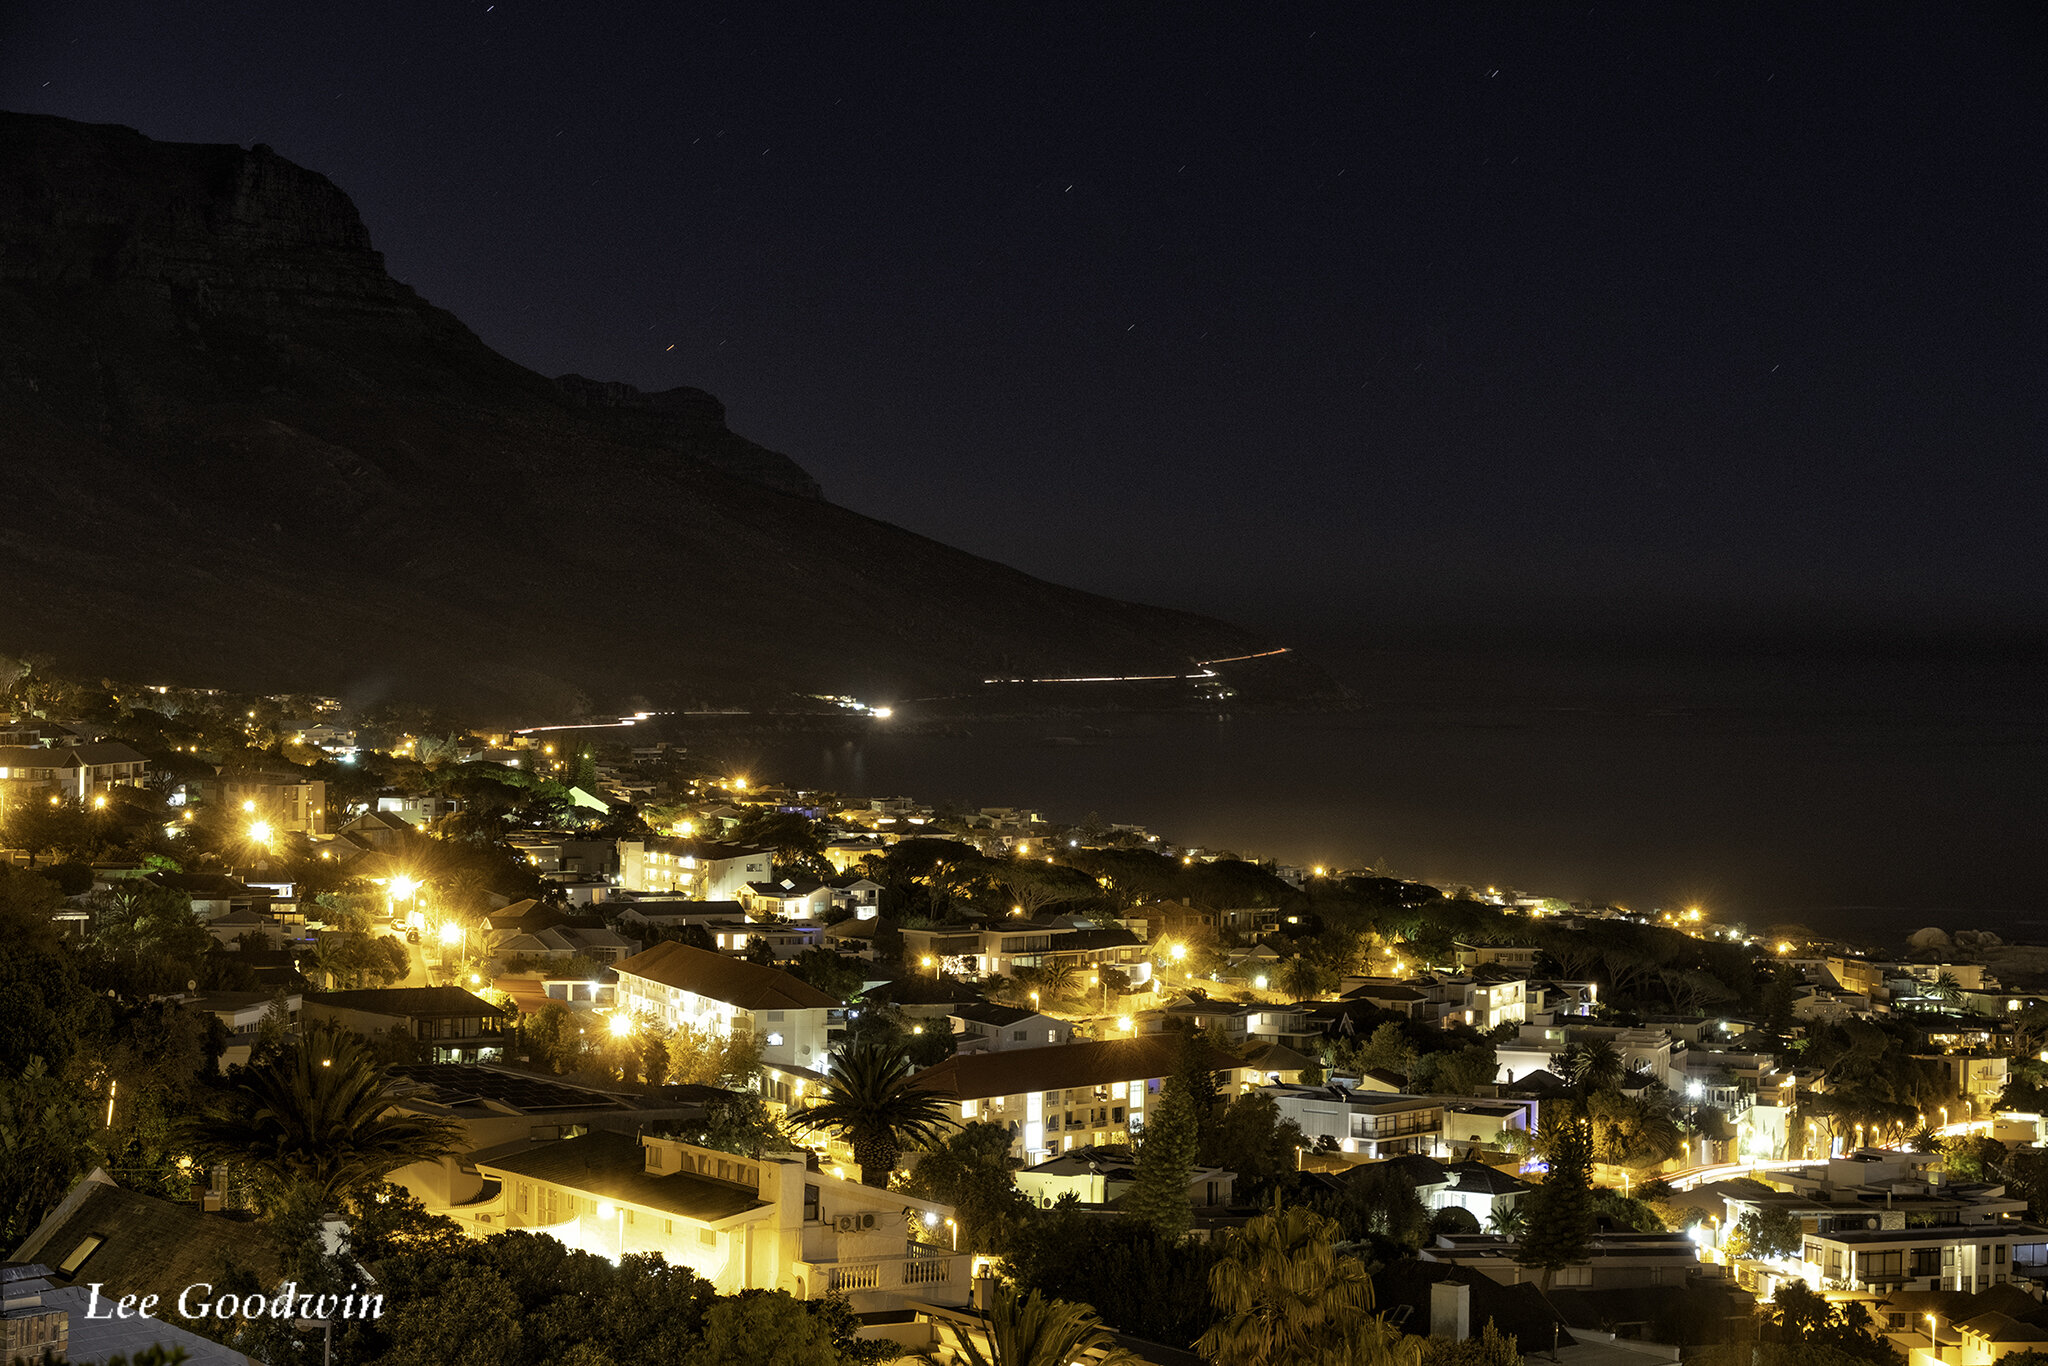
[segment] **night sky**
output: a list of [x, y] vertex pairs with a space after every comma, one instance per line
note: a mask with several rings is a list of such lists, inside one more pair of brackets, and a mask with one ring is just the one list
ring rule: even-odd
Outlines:
[[15, 8], [0, 35], [0, 106], [134, 126], [160, 139], [269, 144], [352, 194], [394, 273], [526, 366], [720, 394], [738, 430], [798, 458], [839, 502], [1063, 582], [1229, 616], [1278, 633], [1434, 622], [1652, 628], [1781, 619], [1907, 630], [2048, 621], [2048, 556], [2041, 551], [2048, 374], [2048, 49], [2039, 4], [2003, 6], [1246, 6], [917, 6], [438, 4], [295, 6], [153, 1]]

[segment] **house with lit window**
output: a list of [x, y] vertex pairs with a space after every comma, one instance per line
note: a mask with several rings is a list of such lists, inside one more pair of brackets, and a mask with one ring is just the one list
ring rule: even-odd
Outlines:
[[219, 800], [224, 807], [248, 821], [266, 823], [273, 831], [302, 833], [324, 837], [328, 832], [326, 782], [309, 777], [309, 770], [288, 768], [242, 769], [223, 772], [219, 782]]
[[776, 916], [799, 921], [821, 920], [833, 904], [833, 889], [818, 879], [786, 877], [777, 881], [755, 881], [744, 884], [739, 891], [739, 901], [751, 916]]
[[50, 747], [0, 746], [0, 789], [11, 802], [25, 792], [44, 794], [62, 801], [83, 802], [115, 786], [143, 786], [148, 769], [145, 757], [128, 746], [114, 741]]
[[947, 1017], [959, 1051], [1001, 1051], [1012, 1049], [1041, 1047], [1070, 1043], [1073, 1036], [1073, 1023], [1025, 1009], [988, 1002], [972, 1002], [951, 1007]]
[[2048, 1229], [2023, 1222], [2028, 1202], [2009, 1194], [2003, 1184], [1949, 1181], [1939, 1156], [1865, 1149], [1843, 1158], [1765, 1174], [1771, 1189], [1726, 1194], [1729, 1227], [1766, 1210], [1796, 1219], [1803, 1235], [1797, 1256], [1771, 1259], [1783, 1273], [1797, 1276], [1819, 1290], [1871, 1297], [1901, 1290], [1981, 1291], [2048, 1271]]
[[672, 1028], [684, 1026], [722, 1036], [748, 1032], [760, 1040], [764, 1063], [824, 1070], [828, 1043], [828, 1015], [841, 1004], [830, 996], [784, 970], [668, 940], [615, 964], [617, 1008], [656, 1019]]
[[1148, 1107], [1156, 1104], [1164, 1079], [1176, 1071], [1182, 1045], [1198, 1050], [1197, 1056], [1216, 1076], [1225, 1095], [1238, 1090], [1245, 1065], [1205, 1041], [1154, 1035], [957, 1055], [917, 1074], [915, 1084], [957, 1103], [961, 1123], [984, 1121], [1005, 1125], [1012, 1137], [1011, 1155], [1034, 1165], [1056, 1154], [1083, 1147], [1125, 1144], [1142, 1131]]
[[954, 1251], [953, 1208], [811, 1169], [805, 1155], [794, 1153], [745, 1158], [660, 1136], [596, 1131], [547, 1143], [518, 1145], [507, 1154], [477, 1153], [473, 1159], [488, 1197], [442, 1211], [476, 1237], [519, 1228], [550, 1235], [568, 1246], [611, 1259], [651, 1253], [698, 1273], [725, 1295], [751, 1289], [785, 1291], [803, 1300], [843, 1294], [859, 1314], [900, 1312], [924, 1305], [964, 1307], [969, 1301], [969, 1255]]
[[1434, 1155], [1442, 1150], [1446, 1099], [1439, 1097], [1418, 1096], [1379, 1091], [1354, 1090], [1339, 1086], [1268, 1085], [1259, 1089], [1274, 1100], [1281, 1119], [1294, 1121], [1311, 1144], [1327, 1138], [1339, 1151], [1378, 1158], [1410, 1153]]
[[304, 993], [301, 1019], [305, 1021], [330, 1020], [356, 1033], [373, 1036], [399, 1029], [425, 1047], [432, 1062], [475, 1063], [497, 1060], [504, 1055], [504, 1030], [514, 1014], [458, 986], [376, 988]]
[[[1104, 1208], [1120, 1200], [1136, 1183], [1136, 1157], [1131, 1147], [1115, 1146], [1077, 1148], [1017, 1172], [1014, 1179], [1019, 1190], [1036, 1205], [1048, 1209], [1070, 1196], [1083, 1207]], [[1191, 1207], [1198, 1213], [1222, 1211], [1234, 1202], [1236, 1174], [1228, 1169], [1198, 1165], [1190, 1169], [1186, 1192]]]

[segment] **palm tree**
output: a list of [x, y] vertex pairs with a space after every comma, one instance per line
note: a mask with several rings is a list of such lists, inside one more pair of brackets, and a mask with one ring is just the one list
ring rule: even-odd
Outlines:
[[1570, 1044], [1557, 1061], [1564, 1080], [1581, 1095], [1596, 1093], [1615, 1088], [1624, 1076], [1623, 1061], [1613, 1045], [1605, 1039], [1597, 1039], [1587, 1043]]
[[207, 1159], [246, 1163], [252, 1171], [259, 1201], [272, 1208], [290, 1196], [302, 1196], [316, 1209], [333, 1209], [343, 1196], [373, 1184], [398, 1168], [458, 1152], [463, 1130], [452, 1121], [398, 1112], [389, 1069], [377, 1061], [366, 1040], [328, 1020], [310, 1024], [301, 1038], [273, 1058], [241, 1069], [227, 1093], [186, 1131], [196, 1152]]
[[833, 1059], [820, 1101], [790, 1116], [790, 1122], [805, 1130], [834, 1132], [850, 1144], [864, 1184], [886, 1189], [906, 1141], [927, 1146], [938, 1142], [953, 1122], [948, 1104], [937, 1093], [913, 1085], [914, 1067], [906, 1053], [873, 1039], [853, 1044]]
[[1320, 975], [1314, 963], [1304, 956], [1297, 955], [1287, 961], [1280, 971], [1280, 982], [1284, 990], [1296, 1000], [1306, 1000], [1315, 996], [1320, 986]]
[[1359, 1260], [1336, 1252], [1336, 1223], [1300, 1206], [1256, 1217], [1231, 1238], [1225, 1253], [1210, 1272], [1210, 1293], [1217, 1320], [1196, 1343], [1196, 1351], [1217, 1366], [1418, 1366], [1420, 1342], [1403, 1338], [1374, 1311], [1371, 1280]]
[[1950, 973], [1944, 971], [1938, 974], [1931, 991], [1932, 997], [1946, 1005], [1958, 1004], [1963, 998], [1964, 992], [1958, 980]]
[[[1095, 1366], [1134, 1366], [1142, 1360], [1117, 1345], [1091, 1306], [1044, 1298], [1036, 1289], [1025, 1299], [1009, 1286], [998, 1287], [983, 1327], [990, 1351], [984, 1352], [972, 1331], [952, 1322], [942, 1326], [953, 1338], [955, 1358], [966, 1366], [1067, 1366], [1096, 1351]], [[938, 1366], [938, 1359], [927, 1352], [920, 1359], [929, 1366]]]
[[1527, 1214], [1521, 1207], [1521, 1201], [1511, 1205], [1494, 1204], [1486, 1226], [1489, 1233], [1517, 1239], [1527, 1230]]

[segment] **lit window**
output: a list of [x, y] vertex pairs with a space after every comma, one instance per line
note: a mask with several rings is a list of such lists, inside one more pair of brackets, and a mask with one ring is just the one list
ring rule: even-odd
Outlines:
[[784, 1041], [784, 1036], [780, 1033], [768, 1033], [766, 1042], [771, 1046], [781, 1046]]

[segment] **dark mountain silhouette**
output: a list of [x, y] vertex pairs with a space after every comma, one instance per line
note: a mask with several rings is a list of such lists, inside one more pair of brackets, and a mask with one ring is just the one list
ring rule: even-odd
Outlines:
[[886, 699], [956, 691], [987, 675], [1175, 672], [1191, 659], [1248, 653], [1271, 643], [1225, 623], [1068, 590], [830, 504], [798, 464], [730, 432], [716, 398], [690, 388], [655, 394], [569, 375], [552, 381], [495, 354], [456, 319], [390, 278], [351, 202], [333, 183], [260, 147], [163, 144], [125, 128], [0, 113], [0, 452], [8, 482], [0, 507], [0, 650], [54, 655], [61, 667], [134, 679], [407, 696], [509, 714], [628, 699], [756, 698], [787, 689]]

